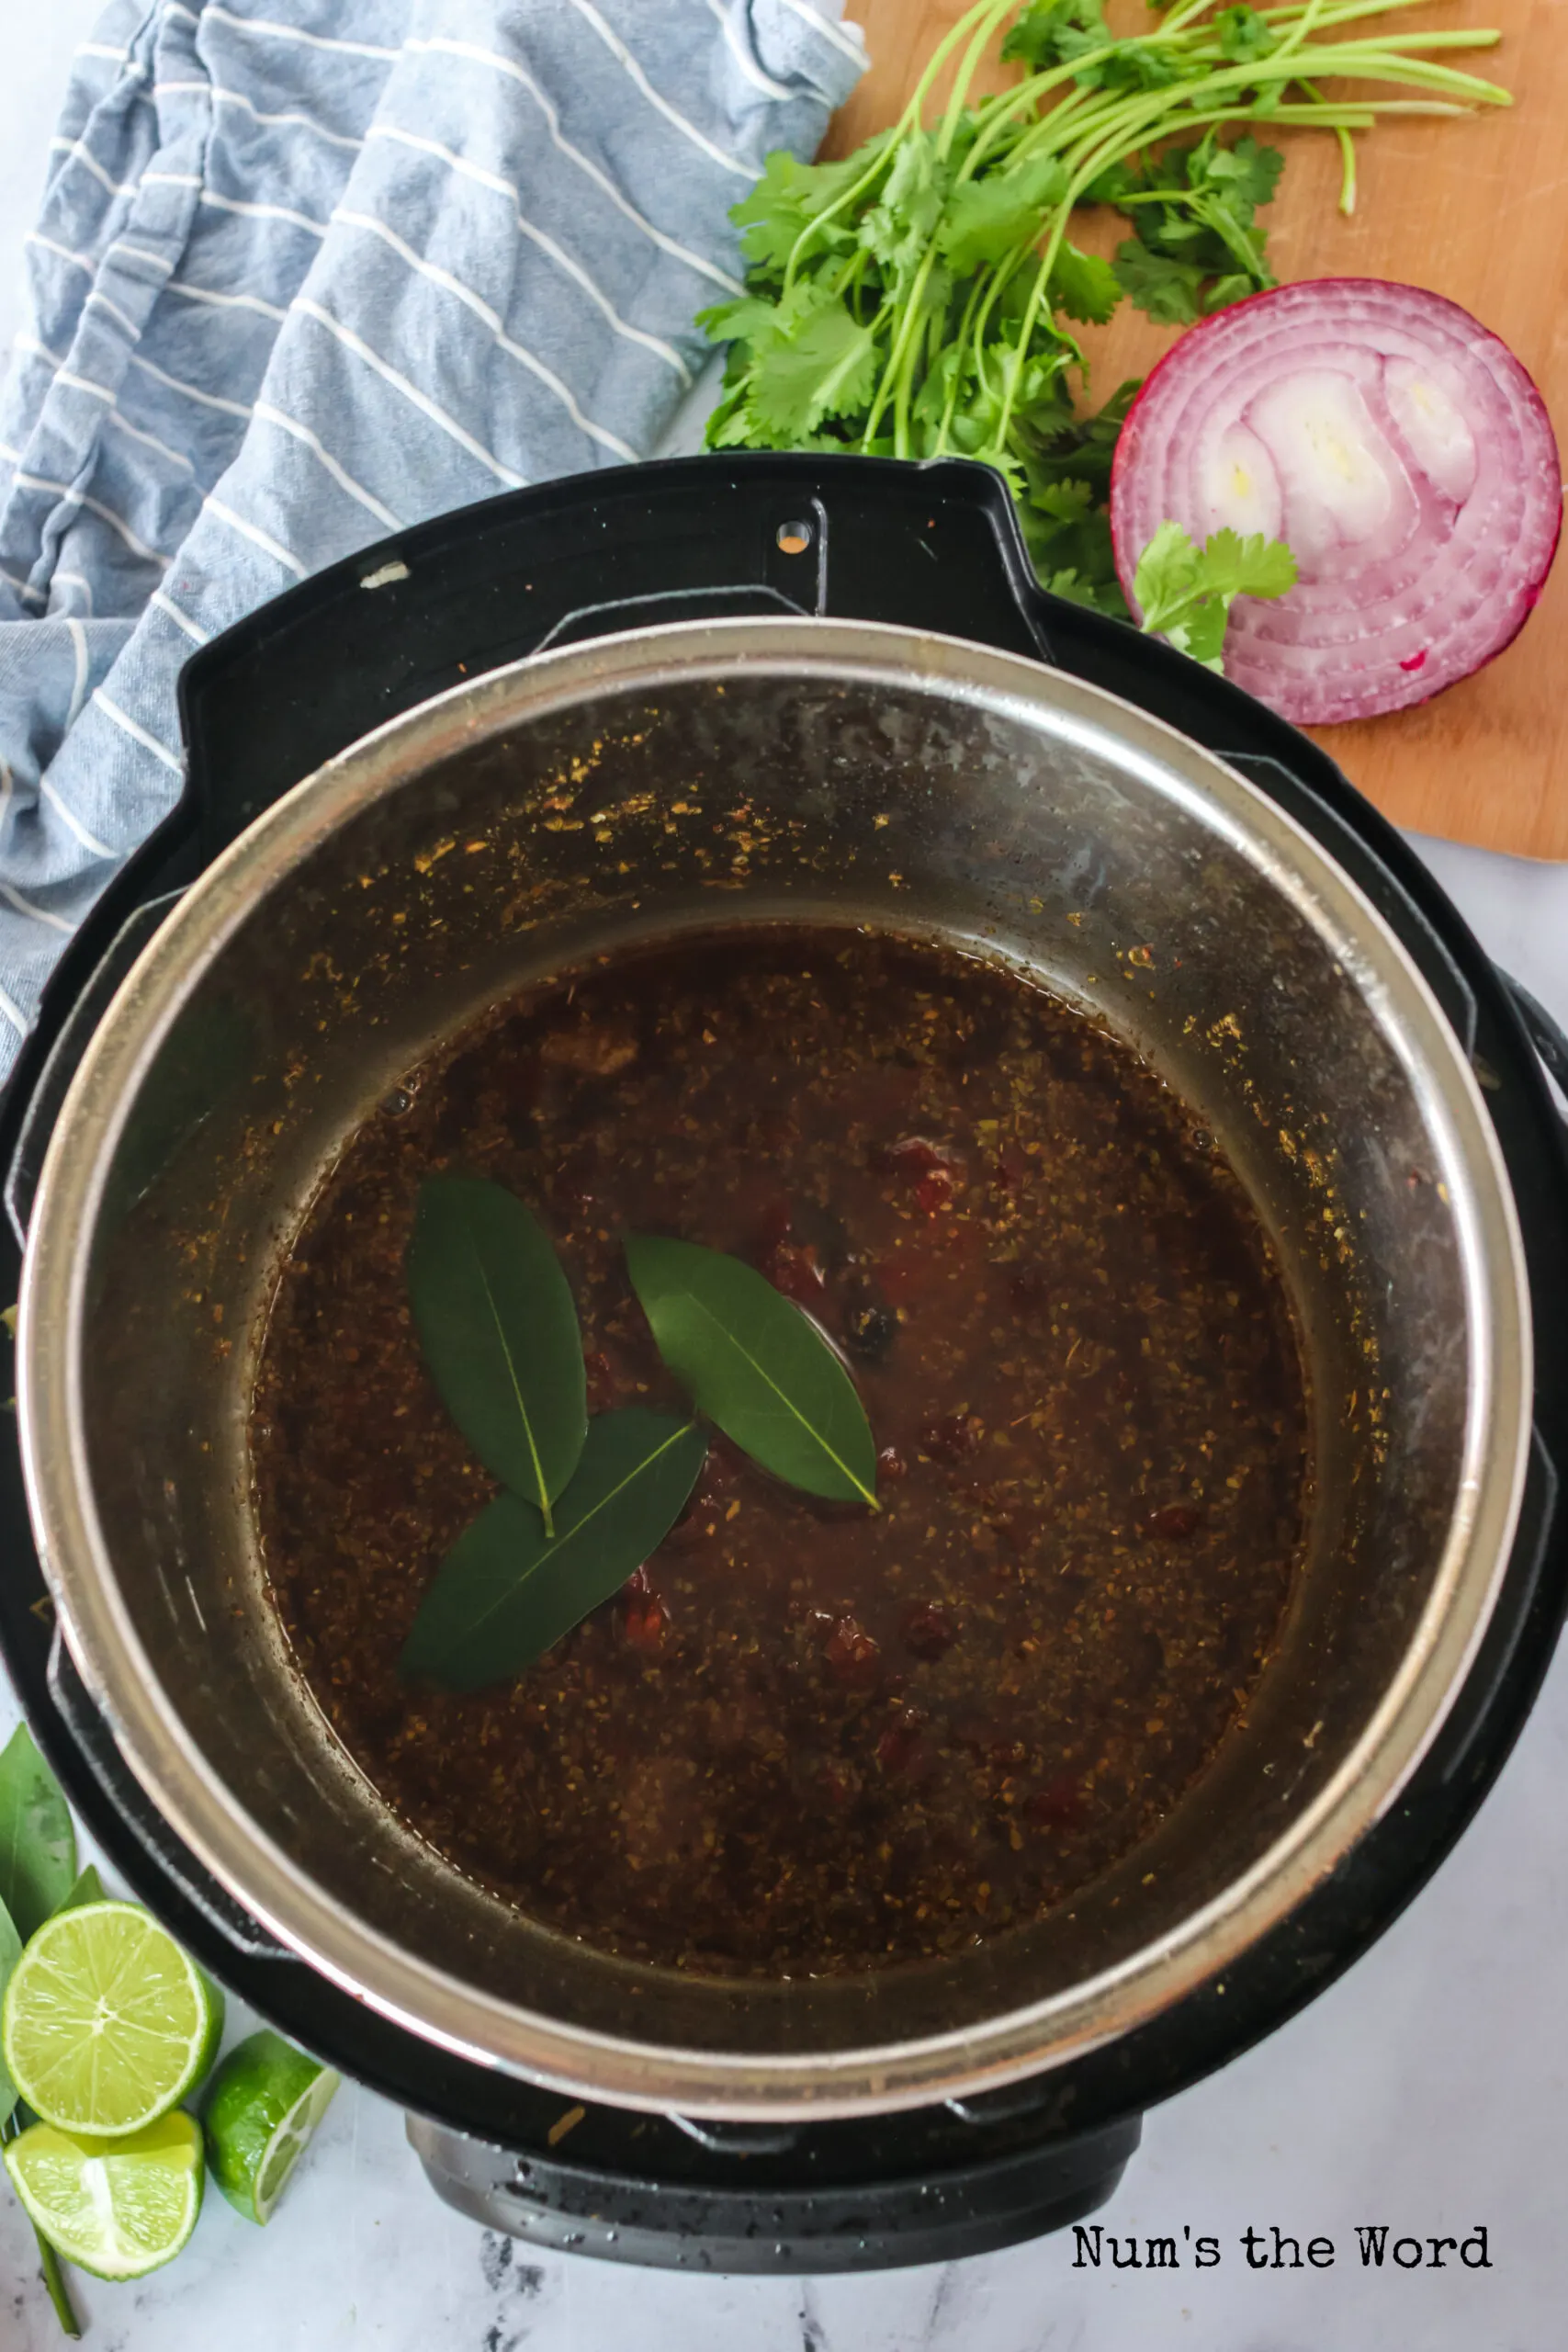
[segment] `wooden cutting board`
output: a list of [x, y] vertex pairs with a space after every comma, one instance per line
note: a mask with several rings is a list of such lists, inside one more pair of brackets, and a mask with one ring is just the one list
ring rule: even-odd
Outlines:
[[[1568, 0], [1456, 0], [1389, 18], [1402, 31], [1431, 24], [1490, 26], [1505, 35], [1497, 51], [1450, 58], [1514, 91], [1515, 107], [1458, 120], [1390, 120], [1359, 138], [1359, 197], [1354, 218], [1339, 216], [1337, 152], [1331, 138], [1291, 130], [1259, 133], [1286, 151], [1287, 167], [1276, 200], [1263, 216], [1280, 278], [1359, 274], [1414, 283], [1455, 299], [1508, 343], [1539, 384], [1564, 446], [1568, 448]], [[1539, 858], [1568, 859], [1568, 552], [1522, 635], [1492, 665], [1421, 707], [1371, 721], [1314, 731], [1353, 780], [1397, 822], [1418, 831]], [[847, 14], [863, 26], [872, 64], [830, 128], [823, 153], [839, 155], [897, 117], [939, 39], [963, 11], [964, 0], [851, 0]], [[1111, 327], [1085, 335], [1098, 398], [1146, 369], [1177, 337], [1124, 305]], [[1145, 16], [1141, 0], [1119, 0], [1112, 16], [1127, 28]], [[1017, 69], [994, 67], [976, 87], [1003, 87]]]

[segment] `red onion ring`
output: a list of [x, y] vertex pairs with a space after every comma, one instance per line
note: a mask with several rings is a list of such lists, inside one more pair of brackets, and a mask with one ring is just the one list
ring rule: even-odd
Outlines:
[[1298, 560], [1299, 584], [1277, 602], [1239, 597], [1232, 607], [1224, 656], [1225, 674], [1296, 724], [1349, 720], [1419, 703], [1489, 662], [1515, 638], [1539, 598], [1557, 549], [1563, 490], [1553, 430], [1535, 384], [1504, 343], [1452, 301], [1421, 289], [1373, 279], [1331, 278], [1284, 285], [1220, 311], [1188, 333], [1153, 370], [1123, 424], [1114, 458], [1110, 514], [1118, 573], [1131, 607], [1137, 560], [1162, 521], [1175, 520], [1199, 543], [1223, 526], [1286, 539]]

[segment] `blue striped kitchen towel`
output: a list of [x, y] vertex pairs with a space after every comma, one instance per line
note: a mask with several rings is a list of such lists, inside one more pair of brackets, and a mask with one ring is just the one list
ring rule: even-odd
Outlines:
[[832, 0], [117, 0], [78, 55], [29, 259], [30, 314], [0, 398], [0, 1071], [10, 1063], [61, 944], [118, 864], [170, 807], [181, 782], [175, 680], [188, 652], [273, 594], [386, 533], [512, 486], [644, 455], [667, 425], [706, 355], [692, 313], [740, 286], [737, 235], [726, 216], [775, 146], [808, 155], [863, 65], [863, 45]]

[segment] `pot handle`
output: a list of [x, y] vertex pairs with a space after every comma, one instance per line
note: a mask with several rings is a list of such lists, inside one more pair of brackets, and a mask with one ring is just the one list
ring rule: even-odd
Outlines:
[[56, 1623], [47, 1667], [48, 1692], [76, 1749], [160, 1873], [209, 1927], [246, 1957], [288, 1961], [294, 1956], [234, 1902], [192, 1857], [153, 1806], [121, 1756], [110, 1727], [96, 1704]]
[[[1512, 1000], [1537, 1056], [1564, 1098], [1568, 1098], [1568, 1033], [1525, 986], [1498, 966], [1498, 976]], [[1564, 1122], [1568, 1125], [1568, 1110], [1562, 1110]]]
[[5, 1205], [19, 1246], [24, 1246], [48, 1144], [70, 1084], [109, 1001], [152, 937], [184, 893], [173, 890], [135, 909], [116, 933], [58, 1031], [35, 1084], [27, 1097], [13, 1156], [5, 1179]]

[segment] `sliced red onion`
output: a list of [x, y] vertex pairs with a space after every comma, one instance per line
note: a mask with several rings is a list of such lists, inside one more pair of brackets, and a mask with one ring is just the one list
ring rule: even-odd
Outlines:
[[1162, 521], [1175, 520], [1199, 543], [1222, 526], [1286, 539], [1298, 560], [1299, 584], [1277, 602], [1241, 597], [1233, 605], [1224, 655], [1225, 673], [1289, 719], [1304, 725], [1362, 718], [1422, 701], [1483, 665], [1511, 642], [1540, 596], [1558, 543], [1563, 494], [1556, 443], [1539, 391], [1506, 345], [1456, 304], [1422, 289], [1371, 279], [1336, 278], [1285, 285], [1224, 310], [1190, 331], [1152, 371], [1119, 436], [1111, 484], [1111, 523], [1118, 572], [1131, 605], [1137, 560]]

